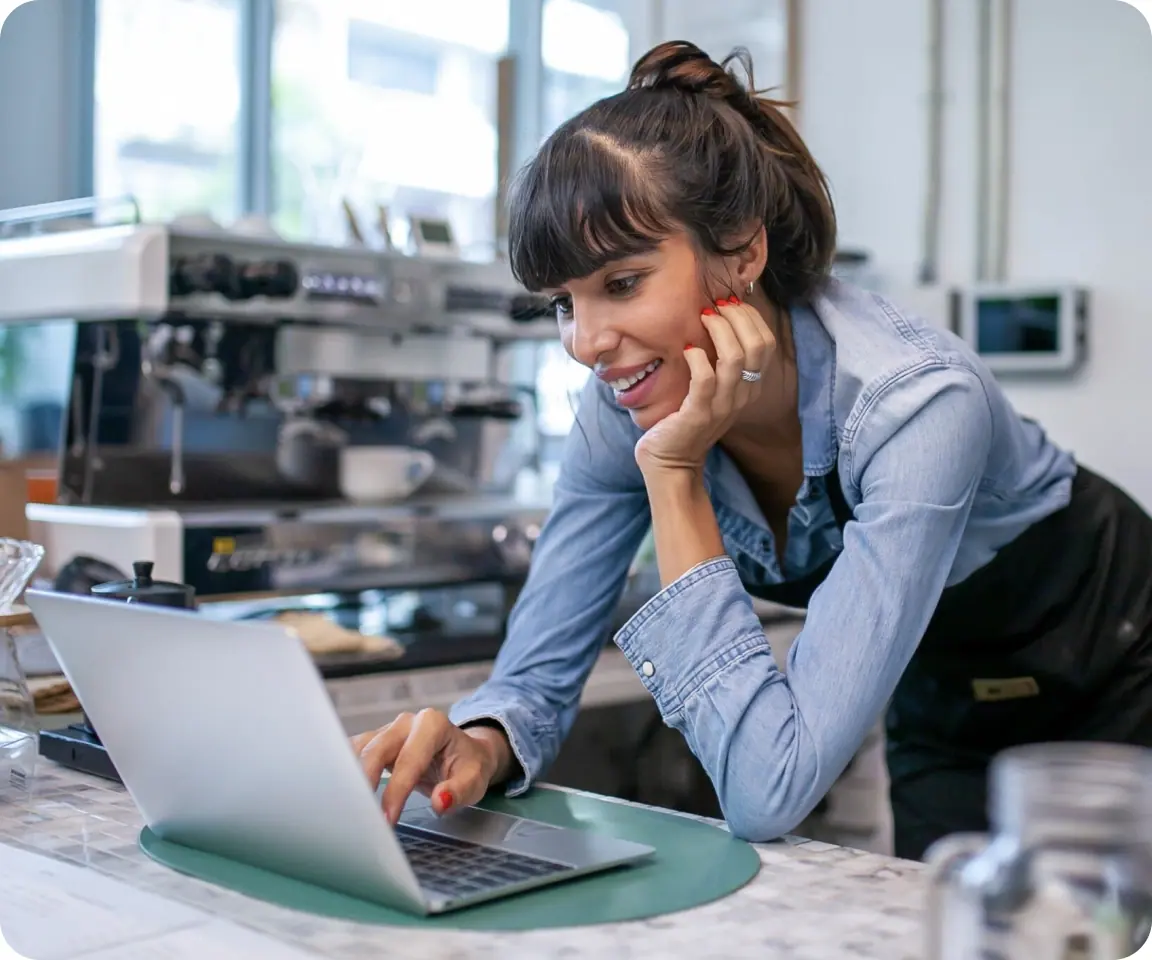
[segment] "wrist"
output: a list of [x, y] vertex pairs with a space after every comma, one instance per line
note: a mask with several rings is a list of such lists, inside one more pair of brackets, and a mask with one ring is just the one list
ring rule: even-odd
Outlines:
[[694, 498], [699, 495], [706, 496], [703, 467], [663, 466], [651, 466], [646, 469], [642, 468], [641, 472], [650, 499], [657, 497]]
[[478, 743], [485, 758], [485, 772], [489, 786], [506, 778], [511, 764], [512, 753], [510, 744], [502, 728], [494, 725], [483, 724], [463, 728], [463, 732]]
[[703, 486], [704, 474], [704, 464], [672, 464], [661, 462], [641, 462], [639, 466], [646, 485], [650, 489], [655, 486], [664, 487], [684, 487]]
[[658, 568], [662, 587], [667, 587], [685, 573], [702, 562], [724, 555], [724, 545], [702, 471], [687, 469], [651, 471], [644, 475], [652, 518]]

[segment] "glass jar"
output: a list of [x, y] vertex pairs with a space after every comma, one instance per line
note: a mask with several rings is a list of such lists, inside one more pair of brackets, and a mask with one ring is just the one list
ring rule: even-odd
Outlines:
[[11, 634], [9, 621], [21, 615], [17, 614], [0, 614], [0, 802], [25, 798], [32, 790], [39, 745], [39, 727], [33, 698], [16, 652], [15, 638]]
[[928, 960], [1126, 960], [1145, 946], [1152, 931], [1152, 750], [1100, 743], [1052, 743], [1013, 748], [996, 757], [990, 775], [990, 835], [963, 834], [943, 839], [929, 850]]
[[40, 545], [32, 542], [10, 538], [0, 538], [0, 615], [11, 614], [44, 556], [44, 548]]
[[16, 604], [44, 555], [43, 546], [26, 541], [4, 538], [0, 542], [0, 801], [24, 798], [32, 790], [39, 745], [39, 726], [33, 697], [17, 655], [15, 639], [11, 632], [14, 627], [31, 624], [33, 620], [28, 609]]

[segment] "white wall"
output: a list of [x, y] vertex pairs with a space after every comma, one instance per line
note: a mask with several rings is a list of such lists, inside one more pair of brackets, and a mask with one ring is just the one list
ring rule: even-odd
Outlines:
[[[1072, 279], [1090, 286], [1094, 296], [1089, 363], [1074, 380], [1029, 383], [1005, 382], [1020, 410], [1038, 418], [1087, 465], [1110, 476], [1152, 508], [1152, 263], [1152, 32], [1138, 11], [1119, 0], [1016, 0], [1009, 267], [1013, 280]], [[928, 104], [928, 0], [805, 0], [802, 130], [832, 181], [839, 210], [843, 243], [870, 248], [884, 280], [893, 288], [913, 284], [919, 264], [925, 187]], [[945, 174], [941, 276], [947, 282], [971, 281], [975, 266], [976, 156], [976, 2], [949, 0], [947, 13]]]

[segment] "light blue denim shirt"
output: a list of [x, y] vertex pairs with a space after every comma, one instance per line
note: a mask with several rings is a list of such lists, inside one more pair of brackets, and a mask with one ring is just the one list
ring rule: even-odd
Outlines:
[[[945, 586], [962, 581], [1029, 526], [1069, 502], [1074, 458], [1051, 443], [1037, 424], [1017, 414], [981, 361], [955, 336], [909, 316], [881, 297], [833, 280], [810, 306], [792, 309], [805, 477], [790, 515], [785, 555], [779, 558], [766, 520], [734, 463], [717, 447], [707, 463], [706, 482], [728, 553], [693, 568], [646, 603], [613, 638], [652, 695], [666, 723], [681, 732], [710, 775], [731, 831], [748, 840], [771, 840], [795, 828], [830, 789], [884, 709], [925, 630]], [[451, 710], [453, 722], [490, 719], [503, 725], [523, 772], [508, 788], [520, 793], [553, 762], [576, 716], [581, 689], [600, 652], [631, 562], [651, 523], [645, 488], [632, 451], [641, 432], [594, 377], [585, 390], [566, 451], [551, 511], [490, 680]], [[836, 557], [834, 565], [810, 601], [804, 626], [779, 670], [747, 591], [800, 577]], [[853, 518], [840, 533], [824, 485], [834, 465]]]

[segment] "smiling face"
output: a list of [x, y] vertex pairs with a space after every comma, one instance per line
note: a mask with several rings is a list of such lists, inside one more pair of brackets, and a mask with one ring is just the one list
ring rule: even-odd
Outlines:
[[717, 356], [700, 314], [717, 300], [739, 292], [762, 270], [765, 257], [763, 230], [739, 256], [700, 258], [689, 236], [681, 231], [658, 243], [651, 251], [614, 260], [588, 276], [546, 291], [555, 310], [565, 351], [611, 387], [617, 402], [641, 429], [647, 429], [680, 408], [688, 392], [691, 374], [683, 351], [690, 345], [703, 348], [714, 363]]
[[569, 354], [611, 386], [619, 404], [628, 409], [635, 423], [645, 430], [679, 408], [688, 392], [689, 372], [683, 349], [689, 344], [711, 347], [699, 315], [714, 298], [706, 290], [700, 263], [687, 236], [680, 233], [660, 243], [653, 251], [617, 260], [586, 277], [546, 291], [555, 307], [562, 343]]

